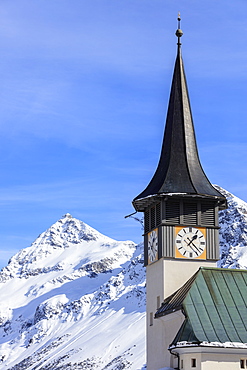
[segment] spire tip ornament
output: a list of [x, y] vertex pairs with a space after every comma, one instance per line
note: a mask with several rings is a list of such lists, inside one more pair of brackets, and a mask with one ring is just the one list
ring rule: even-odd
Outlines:
[[183, 32], [180, 28], [180, 24], [181, 18], [180, 11], [178, 14], [178, 19], [177, 17], [178, 23], [178, 29], [177, 29], [175, 34], [178, 38], [178, 45], [181, 45], [180, 40], [181, 36], [182, 38]]

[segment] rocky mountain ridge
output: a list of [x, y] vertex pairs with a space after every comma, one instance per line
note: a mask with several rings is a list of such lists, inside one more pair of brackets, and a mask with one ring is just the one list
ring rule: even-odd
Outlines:
[[219, 212], [220, 238], [220, 259], [218, 263], [218, 267], [229, 268], [234, 268], [247, 269], [247, 203], [238, 198], [229, 192], [218, 186], [215, 187], [227, 198], [228, 204], [228, 209]]

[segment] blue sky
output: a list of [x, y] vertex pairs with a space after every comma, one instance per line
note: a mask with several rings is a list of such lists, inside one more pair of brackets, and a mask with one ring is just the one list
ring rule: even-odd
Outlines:
[[247, 51], [246, 44], [247, 24], [246, 20], [247, 0], [228, 1], [224, 0], [202, 2], [197, 0], [178, 1], [164, 0], [34, 0], [1, 0], [0, 5], [1, 20], [0, 25], [0, 162], [1, 179], [0, 186], [0, 266], [4, 265], [10, 256], [20, 249], [30, 245], [36, 237], [64, 214], [68, 212], [110, 237], [120, 240], [130, 239], [138, 242], [142, 240], [141, 232], [138, 222], [123, 217], [133, 211], [131, 201], [148, 184], [155, 170], [159, 157], [176, 50], [177, 13], [181, 11], [183, 36], [182, 49], [201, 161], [204, 169], [212, 183], [217, 183], [247, 202], [247, 173], [246, 169], [247, 147]]

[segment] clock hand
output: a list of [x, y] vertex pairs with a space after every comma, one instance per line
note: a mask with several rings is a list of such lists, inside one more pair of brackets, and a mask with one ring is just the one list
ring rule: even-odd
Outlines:
[[192, 244], [196, 249], [199, 253], [200, 252], [196, 245], [192, 242]]
[[191, 246], [190, 244], [192, 244], [195, 249], [200, 253], [199, 249], [198, 248], [193, 242], [193, 241], [197, 239], [198, 236], [196, 235], [194, 235], [188, 245]]
[[188, 245], [189, 245], [196, 239], [197, 239], [198, 236], [196, 235], [194, 235], [190, 241]]
[[[192, 251], [196, 253], [196, 252], [192, 246], [190, 245], [193, 241], [193, 238], [191, 241], [190, 239], [189, 243], [185, 240], [183, 240], [187, 243], [187, 247], [188, 245], [192, 250]], [[194, 243], [193, 246], [195, 246]], [[196, 247], [195, 248], [198, 250]], [[187, 239], [189, 240], [189, 238]]]

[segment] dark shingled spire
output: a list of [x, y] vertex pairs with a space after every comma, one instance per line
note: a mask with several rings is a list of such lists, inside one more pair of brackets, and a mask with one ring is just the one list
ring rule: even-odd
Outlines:
[[[165, 130], [160, 159], [155, 174], [146, 189], [133, 200], [133, 205], [137, 211], [143, 211], [148, 204], [152, 203], [151, 197], [164, 196], [169, 193], [183, 193], [189, 195], [215, 198], [222, 202], [226, 201], [224, 196], [213, 187], [203, 170], [200, 162], [197, 148], [193, 122], [188, 92], [181, 51], [181, 46], [180, 39], [184, 33], [179, 27], [175, 35], [178, 37], [178, 46], [168, 109]], [[146, 202], [143, 200], [147, 197], [150, 199]], [[180, 14], [179, 16], [179, 25], [180, 27]]]

